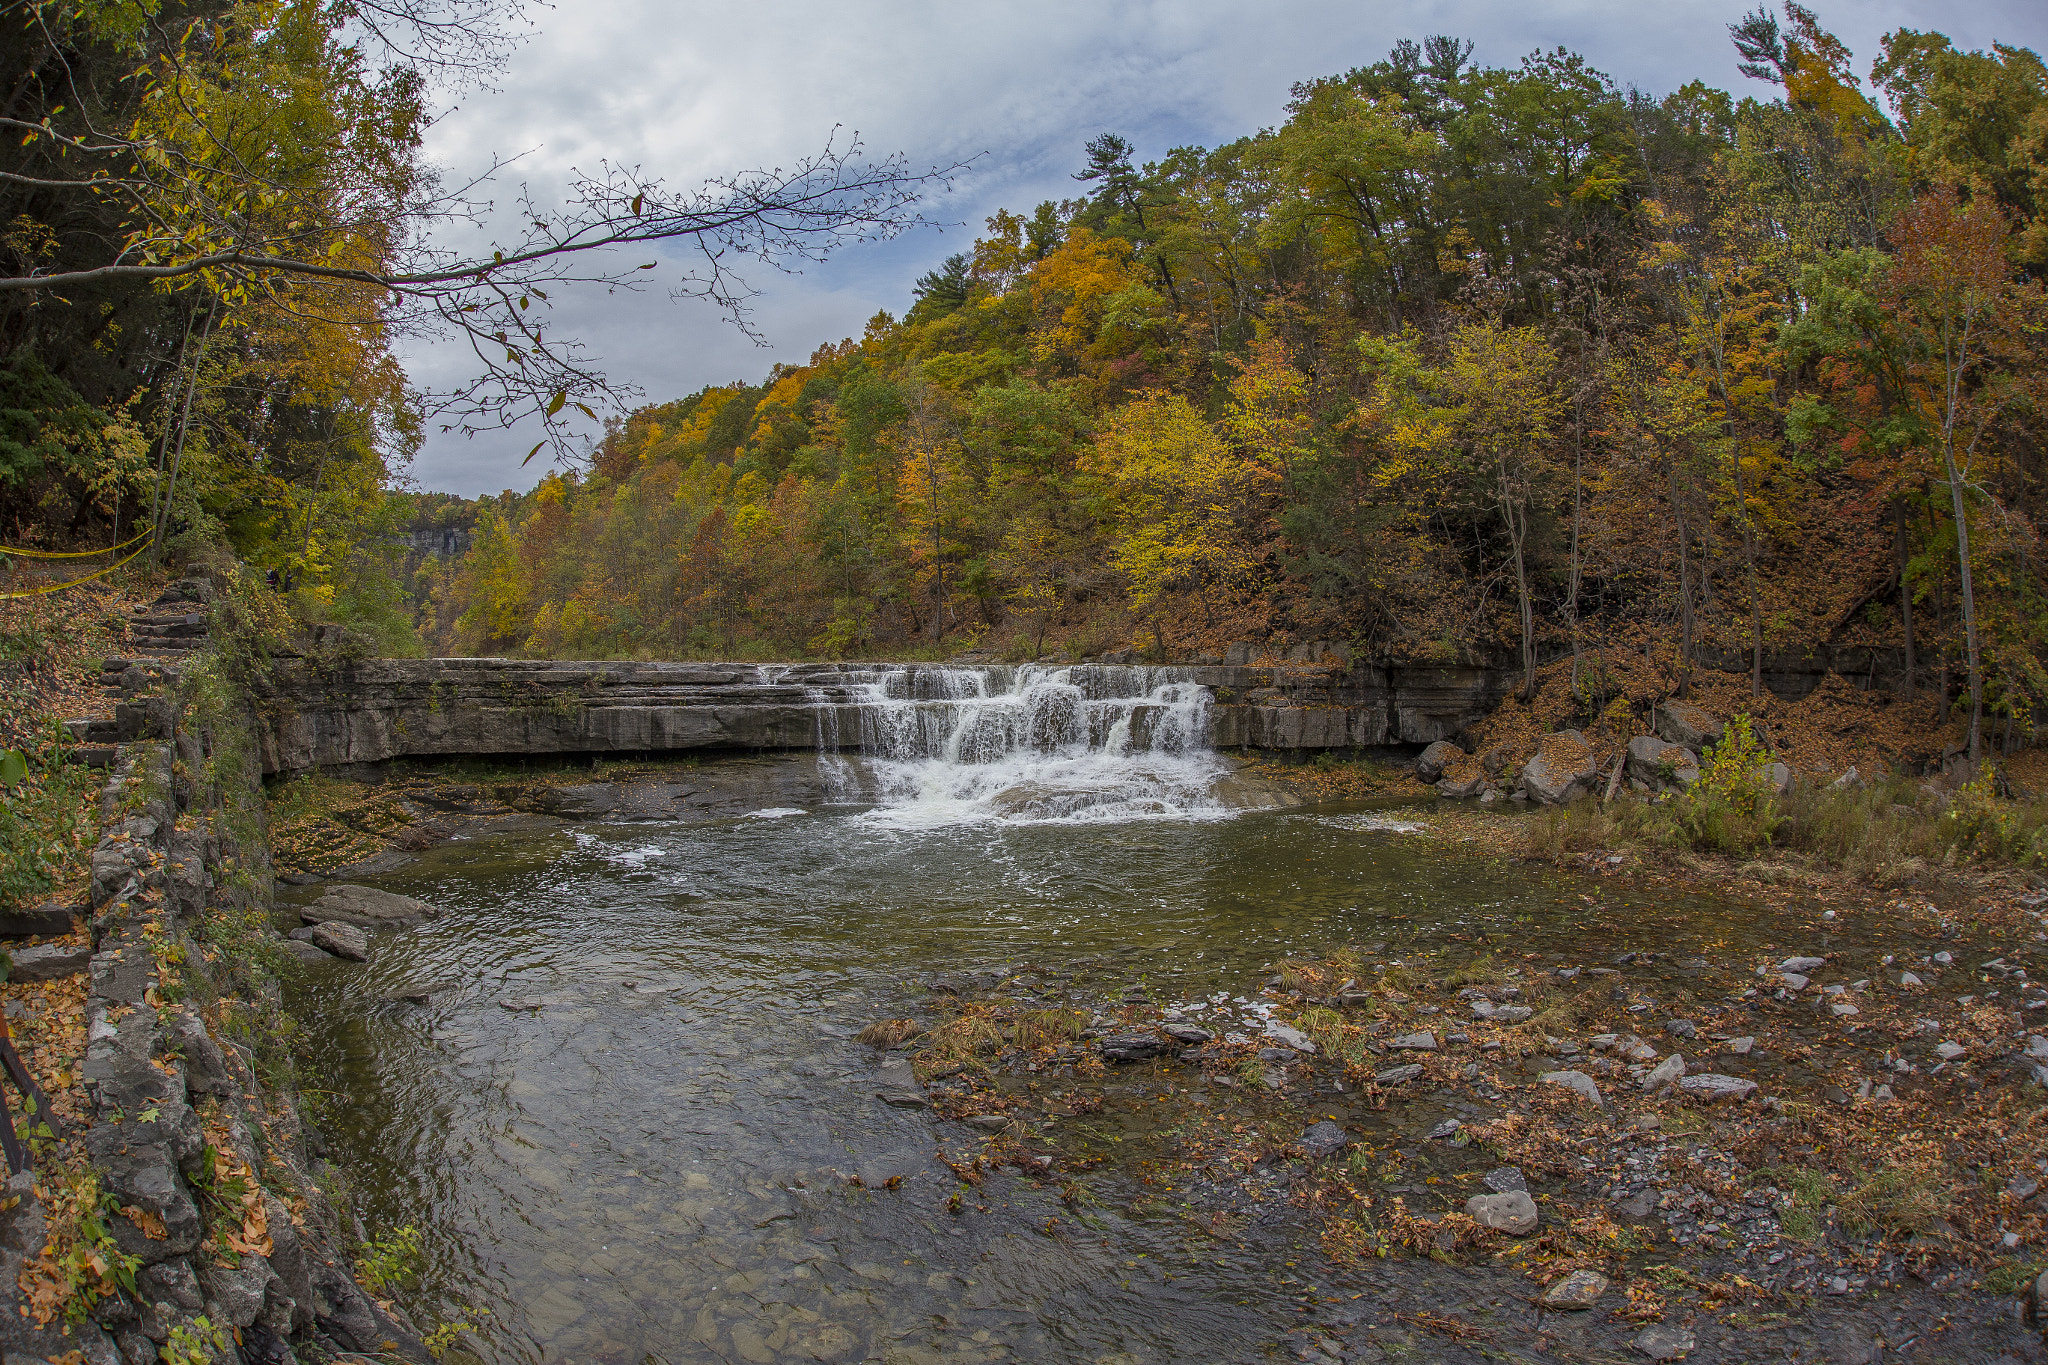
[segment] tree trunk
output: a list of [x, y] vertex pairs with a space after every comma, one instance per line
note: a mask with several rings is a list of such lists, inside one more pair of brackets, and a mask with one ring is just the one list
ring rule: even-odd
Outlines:
[[1521, 698], [1525, 703], [1533, 699], [1536, 692], [1535, 653], [1533, 639], [1533, 608], [1528, 583], [1525, 559], [1526, 519], [1513, 496], [1505, 466], [1497, 463], [1501, 507], [1511, 541], [1518, 593], [1521, 625], [1521, 648], [1524, 676]]
[[1903, 505], [1895, 501], [1894, 508], [1896, 557], [1903, 623], [1904, 659], [1903, 699], [1909, 703], [1914, 699], [1915, 647], [1911, 589], [1907, 578], [1906, 523]]
[[1683, 513], [1673, 468], [1667, 456], [1664, 462], [1670, 501], [1678, 534], [1679, 558], [1681, 643], [1678, 695], [1682, 699], [1689, 696], [1689, 686], [1694, 657], [1695, 617], [1692, 597], [1689, 561], [1689, 530]]
[[1968, 756], [1974, 766], [1981, 758], [1982, 687], [1979, 642], [1976, 621], [1970, 543], [1962, 481], [1955, 462], [1952, 440], [1944, 440], [1944, 460], [1949, 482], [1956, 526], [1960, 595], [1964, 626], [1967, 673], [1971, 699], [1970, 726], [1968, 736]]
[[1717, 317], [1715, 342], [1713, 355], [1731, 447], [1732, 472], [1742, 519], [1745, 561], [1749, 592], [1752, 627], [1752, 698], [1760, 698], [1762, 647], [1760, 608], [1756, 570], [1755, 535], [1742, 473], [1739, 428], [1726, 381]]

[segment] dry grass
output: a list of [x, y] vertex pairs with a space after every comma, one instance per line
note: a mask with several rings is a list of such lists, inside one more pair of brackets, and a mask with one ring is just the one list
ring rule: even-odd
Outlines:
[[884, 1049], [892, 1048], [919, 1035], [923, 1030], [910, 1019], [887, 1019], [868, 1024], [856, 1034], [856, 1041], [867, 1046]]

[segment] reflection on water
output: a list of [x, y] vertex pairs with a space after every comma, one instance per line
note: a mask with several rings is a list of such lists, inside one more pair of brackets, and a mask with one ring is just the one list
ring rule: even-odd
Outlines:
[[[934, 1150], [970, 1139], [920, 1111], [888, 1108], [874, 1097], [875, 1054], [849, 1037], [869, 1019], [902, 1014], [930, 972], [1005, 960], [1074, 964], [1109, 996], [1142, 979], [1159, 1001], [1247, 986], [1273, 958], [1361, 940], [1510, 931], [1518, 949], [1570, 928], [1584, 901], [1529, 869], [1448, 858], [1437, 847], [1325, 811], [1174, 824], [973, 824], [938, 830], [884, 827], [857, 814], [797, 814], [693, 826], [603, 825], [451, 845], [383, 884], [444, 906], [443, 918], [377, 939], [369, 965], [313, 968], [295, 988], [314, 1084], [335, 1092], [322, 1121], [375, 1229], [414, 1223], [427, 1236], [429, 1274], [404, 1300], [426, 1327], [465, 1305], [488, 1307], [482, 1354], [495, 1361], [1176, 1361], [1252, 1355], [1287, 1327], [1288, 1305], [1271, 1289], [1297, 1236], [1284, 1209], [1236, 1245], [1209, 1240], [1159, 1202], [1131, 1211], [1143, 1187], [1113, 1167], [1090, 1176], [1099, 1205], [1080, 1221], [1046, 1188], [1008, 1174], [993, 1176], [956, 1216], [946, 1206], [957, 1184]], [[1610, 902], [1615, 921], [1683, 916], [1685, 905]]]

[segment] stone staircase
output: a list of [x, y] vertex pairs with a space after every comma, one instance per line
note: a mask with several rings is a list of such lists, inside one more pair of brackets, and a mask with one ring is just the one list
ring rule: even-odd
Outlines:
[[128, 644], [124, 654], [103, 660], [99, 687], [113, 699], [108, 716], [86, 716], [66, 720], [65, 725], [79, 745], [71, 760], [98, 768], [112, 765], [123, 736], [120, 698], [134, 697], [151, 686], [167, 671], [174, 671], [177, 663], [207, 643], [215, 585], [202, 578], [183, 578], [167, 586], [152, 603], [132, 609], [126, 623]]

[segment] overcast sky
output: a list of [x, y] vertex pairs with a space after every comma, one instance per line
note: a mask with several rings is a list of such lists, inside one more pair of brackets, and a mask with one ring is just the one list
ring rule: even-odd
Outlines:
[[[611, 375], [659, 402], [737, 378], [757, 383], [775, 361], [802, 361], [821, 343], [857, 335], [878, 308], [901, 314], [918, 275], [971, 242], [989, 213], [1074, 196], [1083, 142], [1106, 130], [1131, 138], [1144, 161], [1182, 144], [1214, 145], [1281, 121], [1290, 83], [1379, 60], [1396, 40], [1444, 32], [1474, 39], [1476, 62], [1507, 66], [1532, 50], [1562, 45], [1582, 53], [1619, 83], [1661, 95], [1693, 78], [1760, 96], [1773, 89], [1738, 77], [1724, 28], [1753, 0], [1381, 0], [1242, 0], [962, 2], [771, 0], [712, 4], [651, 0], [567, 0], [533, 15], [538, 28], [488, 93], [464, 93], [432, 130], [428, 153], [453, 176], [477, 170], [495, 154], [524, 153], [516, 174], [541, 190], [604, 158], [639, 165], [677, 185], [816, 152], [837, 127], [856, 131], [875, 153], [903, 152], [922, 165], [980, 158], [927, 213], [962, 226], [848, 251], [794, 279], [756, 268], [758, 346], [705, 304], [671, 302], [659, 284], [638, 295], [557, 295], [554, 330], [583, 337]], [[1900, 26], [1944, 31], [1961, 47], [2048, 46], [2048, 7], [2037, 0], [1860, 0], [1818, 7], [1866, 72], [1880, 34]], [[518, 465], [539, 434], [517, 431], [467, 438], [434, 434], [412, 470], [419, 487], [471, 495], [533, 485], [547, 456]], [[457, 379], [462, 347], [414, 347], [404, 356], [416, 383], [431, 388]]]

